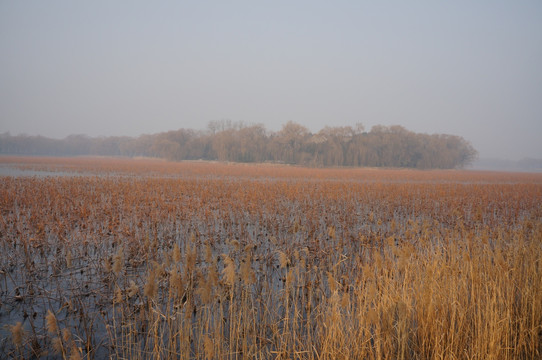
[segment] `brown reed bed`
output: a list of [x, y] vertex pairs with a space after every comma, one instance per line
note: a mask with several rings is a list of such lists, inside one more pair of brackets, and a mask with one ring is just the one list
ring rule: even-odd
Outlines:
[[78, 168], [101, 176], [0, 178], [0, 358], [35, 358], [96, 359], [105, 357], [138, 359], [161, 358], [242, 359], [529, 359], [542, 357], [542, 176], [534, 174], [509, 174], [388, 170], [380, 171], [349, 169], [306, 169], [289, 167], [191, 163], [177, 164], [111, 159], [56, 159], [42, 165], [45, 169]]

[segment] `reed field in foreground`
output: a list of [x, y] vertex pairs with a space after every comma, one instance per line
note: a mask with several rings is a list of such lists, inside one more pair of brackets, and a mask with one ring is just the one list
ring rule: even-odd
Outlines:
[[[426, 171], [381, 169], [313, 169], [273, 165], [260, 165], [95, 158], [26, 158], [2, 157], [0, 165], [31, 171], [34, 176], [1, 176], [0, 185], [0, 358], [105, 359], [541, 359], [542, 353], [542, 175], [464, 171]], [[47, 170], [47, 176], [35, 175]]]

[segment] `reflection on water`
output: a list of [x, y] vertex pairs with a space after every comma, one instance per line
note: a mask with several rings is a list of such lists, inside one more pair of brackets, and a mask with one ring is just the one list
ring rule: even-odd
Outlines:
[[6, 165], [0, 165], [0, 176], [21, 177], [65, 177], [84, 176], [89, 174], [61, 171], [47, 171], [43, 170], [23, 169], [17, 167]]

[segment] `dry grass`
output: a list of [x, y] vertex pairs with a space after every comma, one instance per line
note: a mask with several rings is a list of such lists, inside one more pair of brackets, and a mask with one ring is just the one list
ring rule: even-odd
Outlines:
[[48, 159], [37, 165], [30, 159], [17, 159], [20, 165], [97, 173], [101, 176], [0, 178], [0, 307], [1, 358], [191, 358], [214, 359], [531, 359], [542, 357], [542, 175], [533, 174], [502, 174], [475, 172], [333, 169], [308, 169], [265, 165], [259, 166], [96, 159]]

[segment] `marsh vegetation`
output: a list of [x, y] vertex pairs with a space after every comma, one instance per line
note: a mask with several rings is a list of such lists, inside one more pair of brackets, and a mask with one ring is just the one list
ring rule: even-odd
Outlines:
[[113, 159], [1, 158], [3, 164], [24, 169], [71, 172], [85, 176], [29, 177], [3, 176], [0, 181], [0, 358], [100, 358], [299, 359], [530, 359], [542, 356], [542, 175], [479, 172], [352, 169], [311, 169], [285, 166]]

